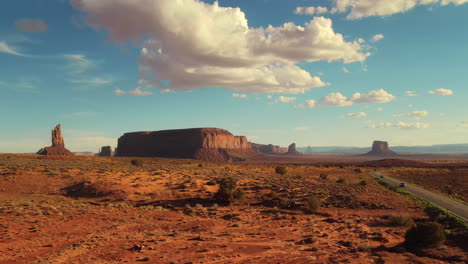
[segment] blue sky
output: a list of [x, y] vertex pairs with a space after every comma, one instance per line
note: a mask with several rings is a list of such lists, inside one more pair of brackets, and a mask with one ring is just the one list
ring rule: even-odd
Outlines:
[[372, 6], [364, 5], [364, 0], [356, 0], [353, 6], [346, 6], [347, 0], [222, 0], [217, 4], [212, 1], [178, 0], [74, 0], [5, 0], [0, 11], [0, 124], [0, 152], [34, 152], [50, 143], [50, 130], [58, 123], [62, 124], [66, 146], [73, 151], [96, 151], [102, 145], [116, 146], [118, 137], [126, 132], [194, 127], [218, 127], [226, 129], [237, 135], [247, 135], [252, 142], [287, 145], [294, 141], [299, 146], [325, 146], [330, 145], [369, 146], [374, 139], [388, 140], [391, 145], [424, 145], [450, 143], [467, 143], [468, 121], [468, 80], [466, 73], [468, 66], [468, 0], [418, 0], [394, 1], [379, 0]]

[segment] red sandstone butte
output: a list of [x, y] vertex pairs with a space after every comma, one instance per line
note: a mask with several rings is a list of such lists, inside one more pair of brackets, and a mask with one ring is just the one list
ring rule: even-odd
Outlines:
[[285, 154], [286, 155], [290, 155], [295, 156], [304, 155], [296, 150], [296, 145], [297, 144], [293, 143], [289, 145], [288, 150]]
[[38, 151], [37, 154], [42, 155], [56, 155], [67, 156], [71, 156], [74, 154], [64, 147], [66, 146], [65, 145], [64, 140], [62, 136], [61, 129], [61, 125], [59, 124], [51, 131], [52, 137], [52, 146], [43, 148]]
[[241, 156], [255, 154], [250, 144], [245, 136], [234, 136], [227, 130], [216, 128], [192, 128], [185, 129], [139, 132], [126, 133], [118, 139], [118, 144], [116, 156], [127, 157], [153, 157], [176, 158], [198, 159], [207, 161], [222, 162], [236, 160]]
[[397, 155], [396, 153], [390, 150], [388, 146], [388, 142], [382, 141], [374, 141], [372, 146], [372, 150], [366, 154], [364, 155], [371, 156], [393, 156]]

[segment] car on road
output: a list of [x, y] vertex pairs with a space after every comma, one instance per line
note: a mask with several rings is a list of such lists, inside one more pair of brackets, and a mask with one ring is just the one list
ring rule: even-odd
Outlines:
[[399, 182], [399, 187], [405, 187], [406, 186], [405, 183], [401, 182], [400, 184]]

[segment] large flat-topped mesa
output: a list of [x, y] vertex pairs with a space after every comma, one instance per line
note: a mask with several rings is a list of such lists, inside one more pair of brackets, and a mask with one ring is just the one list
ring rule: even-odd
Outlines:
[[237, 151], [241, 150], [247, 152], [252, 151], [249, 143], [246, 137], [242, 136], [234, 136], [227, 130], [216, 128], [191, 128], [187, 129], [167, 130], [126, 133], [118, 139], [118, 151], [117, 156], [138, 157], [153, 157], [182, 158], [199, 159], [213, 161], [227, 161], [233, 159], [228, 151], [233, 150]]
[[372, 150], [366, 154], [364, 155], [373, 156], [393, 156], [397, 155], [397, 154], [389, 149], [388, 142], [382, 141], [374, 141], [372, 146]]

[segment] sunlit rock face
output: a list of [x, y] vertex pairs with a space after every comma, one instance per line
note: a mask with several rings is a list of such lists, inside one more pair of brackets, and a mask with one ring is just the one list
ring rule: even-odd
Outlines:
[[138, 132], [127, 133], [119, 138], [116, 156], [151, 157], [179, 158], [198, 159], [210, 161], [229, 161], [234, 159], [230, 153], [231, 151], [248, 153], [253, 152], [251, 146], [246, 137], [242, 136], [234, 136], [227, 130], [216, 128], [192, 128], [186, 129]]

